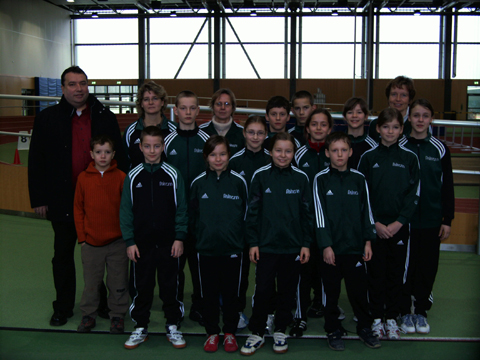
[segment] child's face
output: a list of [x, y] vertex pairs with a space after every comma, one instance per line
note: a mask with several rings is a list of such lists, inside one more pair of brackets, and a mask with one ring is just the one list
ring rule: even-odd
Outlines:
[[153, 164], [160, 163], [161, 159], [161, 155], [164, 149], [164, 144], [162, 140], [159, 136], [154, 136], [146, 135], [143, 139], [139, 146], [145, 158], [145, 162], [149, 164]]
[[252, 123], [244, 130], [244, 134], [246, 141], [246, 145], [247, 149], [251, 151], [256, 152], [260, 151], [263, 143], [267, 135], [266, 131], [264, 127], [261, 123]]
[[325, 153], [328, 158], [330, 158], [331, 166], [339, 171], [343, 171], [347, 170], [348, 160], [352, 154], [352, 150], [349, 146], [348, 143], [342, 140], [334, 142], [330, 144], [329, 149], [325, 149]]
[[361, 108], [360, 104], [357, 104], [354, 108], [348, 111], [347, 112], [345, 118], [346, 121], [349, 129], [357, 129], [363, 127], [366, 117], [366, 115]]
[[408, 89], [403, 84], [401, 88], [395, 87], [390, 89], [390, 94], [388, 100], [389, 107], [394, 108], [398, 110], [405, 116], [410, 102]]
[[199, 113], [199, 109], [196, 97], [183, 97], [178, 100], [178, 106], [174, 106], [174, 113], [178, 118], [178, 122], [182, 125], [182, 128], [186, 130], [195, 128], [195, 120]]
[[380, 135], [381, 139], [381, 143], [386, 146], [390, 146], [396, 143], [401, 134], [403, 130], [403, 126], [401, 126], [398, 120], [394, 118], [394, 120], [383, 124], [382, 126], [376, 125], [377, 131]]
[[154, 115], [159, 114], [164, 103], [154, 92], [150, 91], [145, 91], [143, 95], [143, 100], [142, 98], [141, 106], [146, 114], [150, 115]]
[[324, 142], [326, 138], [330, 133], [331, 129], [329, 124], [327, 115], [323, 114], [314, 114], [309, 124], [309, 126], [305, 129], [310, 136], [310, 140], [317, 143]]
[[277, 140], [274, 145], [272, 149], [271, 154], [273, 162], [277, 167], [282, 168], [287, 168], [291, 163], [293, 159], [294, 155], [294, 146], [292, 142], [287, 140]]
[[299, 99], [294, 100], [292, 110], [297, 120], [297, 125], [302, 126], [304, 126], [306, 121], [310, 115], [312, 111], [316, 109], [315, 105], [311, 106], [309, 99], [305, 98], [297, 98]]
[[433, 119], [433, 116], [430, 110], [420, 105], [416, 105], [410, 112], [409, 117], [412, 127], [412, 135], [421, 136], [424, 138], [427, 136], [429, 127]]
[[276, 107], [271, 109], [266, 115], [266, 119], [269, 123], [270, 131], [276, 133], [285, 131], [286, 125], [290, 118], [289, 114], [285, 108]]
[[215, 103], [214, 102], [213, 111], [215, 116], [215, 120], [221, 122], [228, 122], [233, 112], [233, 109], [231, 99], [229, 95], [227, 94], [221, 94], [217, 99]]
[[109, 168], [114, 157], [115, 153], [109, 143], [102, 144], [104, 145], [96, 144], [94, 146], [93, 151], [90, 151], [90, 154], [95, 163], [95, 168], [99, 171], [105, 171]]
[[219, 174], [227, 169], [229, 161], [229, 155], [225, 144], [218, 144], [215, 148], [207, 157], [207, 162], [209, 166], [210, 170], [215, 171]]

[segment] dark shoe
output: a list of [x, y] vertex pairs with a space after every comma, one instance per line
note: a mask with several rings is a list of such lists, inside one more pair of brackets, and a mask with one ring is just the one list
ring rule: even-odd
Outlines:
[[373, 332], [371, 328], [364, 328], [358, 332], [358, 335], [361, 341], [368, 347], [374, 349], [382, 347], [378, 338]]
[[91, 331], [96, 325], [96, 320], [93, 318], [89, 316], [83, 316], [80, 324], [77, 329], [77, 332], [82, 333], [87, 333]]
[[124, 332], [124, 319], [118, 317], [113, 317], [111, 320], [110, 334], [123, 334]]
[[104, 319], [108, 319], [110, 318], [109, 316], [110, 308], [109, 310], [108, 306], [99, 306], [99, 308], [97, 310], [97, 315], [102, 318]]
[[330, 349], [337, 351], [341, 351], [345, 350], [345, 346], [344, 342], [342, 338], [342, 331], [340, 330], [336, 330], [336, 331], [327, 335], [327, 339]]
[[310, 308], [307, 312], [307, 316], [311, 318], [320, 318], [324, 316], [324, 307], [322, 303], [318, 302], [314, 302]]
[[296, 318], [293, 326], [289, 333], [290, 336], [295, 337], [301, 337], [303, 336], [303, 332], [307, 330], [307, 322], [304, 320]]
[[191, 310], [189, 314], [190, 321], [191, 320], [199, 323], [199, 325], [204, 326], [205, 324], [203, 318], [203, 317], [200, 312], [199, 312], [195, 310]]
[[66, 313], [58, 311], [55, 311], [50, 320], [50, 325], [53, 326], [61, 326], [67, 323], [68, 319], [68, 318], [73, 316], [73, 312]]

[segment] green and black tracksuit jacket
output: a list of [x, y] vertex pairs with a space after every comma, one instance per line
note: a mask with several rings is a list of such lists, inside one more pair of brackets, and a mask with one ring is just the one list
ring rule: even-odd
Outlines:
[[255, 171], [250, 188], [246, 224], [246, 237], [249, 248], [259, 246], [260, 252], [279, 254], [288, 254], [299, 253], [302, 247], [309, 247], [312, 240], [313, 220], [313, 206], [311, 189], [307, 175], [302, 171], [291, 165], [287, 168], [281, 169], [271, 163]]
[[197, 127], [193, 130], [183, 130], [178, 128], [171, 132], [165, 139], [165, 148], [164, 152], [166, 156], [166, 161], [176, 167], [181, 173], [185, 183], [187, 198], [192, 181], [201, 173], [205, 170], [205, 161], [203, 157], [203, 150], [205, 143], [208, 139], [209, 135]]
[[128, 246], [137, 245], [140, 252], [154, 248], [171, 246], [175, 240], [184, 240], [187, 234], [188, 218], [187, 204], [183, 179], [180, 173], [176, 168], [169, 164], [162, 162], [158, 164], [140, 164], [129, 172], [125, 179], [122, 196], [120, 212], [120, 223], [123, 237]]
[[[145, 126], [144, 127], [144, 123], [143, 118], [139, 118], [139, 119], [131, 124], [126, 128], [124, 132], [122, 141], [125, 151], [128, 156], [129, 164], [130, 165], [129, 170], [144, 162], [144, 156], [139, 147], [140, 141], [140, 135]], [[168, 120], [162, 113], [162, 122], [160, 128], [162, 131], [164, 138], [171, 132], [177, 128], [177, 124]], [[164, 160], [163, 154], [162, 159]]]
[[245, 218], [247, 202], [247, 185], [242, 176], [230, 169], [225, 170], [218, 177], [216, 172], [208, 169], [195, 178], [191, 185], [189, 209], [190, 215], [190, 223], [196, 237], [196, 247], [199, 254], [207, 256], [227, 256], [242, 253], [245, 246]]
[[352, 169], [357, 169], [361, 156], [367, 151], [378, 146], [374, 139], [369, 136], [366, 130], [363, 135], [358, 137], [351, 136], [353, 135], [348, 135], [349, 139], [351, 140], [352, 154], [348, 161], [348, 167]]
[[296, 125], [287, 130], [300, 144], [302, 146], [306, 144], [308, 142], [306, 138], [305, 137], [304, 131], [305, 127], [303, 126], [298, 126], [296, 123]]
[[308, 142], [304, 146], [300, 147], [295, 154], [295, 160], [297, 165], [299, 169], [303, 171], [307, 174], [310, 181], [311, 186], [313, 186], [313, 181], [316, 174], [324, 169], [329, 167], [330, 163], [330, 159], [325, 155], [325, 146], [322, 147], [319, 152], [312, 148]]
[[251, 181], [253, 175], [255, 171], [264, 166], [270, 163], [272, 159], [269, 152], [264, 147], [259, 151], [255, 153], [250, 150], [244, 148], [238, 152], [230, 158], [229, 165], [231, 169], [243, 176], [247, 183], [249, 188]]
[[416, 139], [409, 136], [401, 140], [400, 144], [414, 152], [417, 156], [420, 162], [421, 195], [419, 204], [411, 221], [412, 228], [434, 228], [443, 225], [451, 226], [451, 223], [454, 217], [455, 205], [452, 168], [450, 152], [447, 146], [439, 140], [433, 137], [429, 134], [425, 139]]
[[[231, 126], [225, 136], [229, 143], [231, 155], [233, 155], [244, 147], [245, 142], [245, 138], [243, 134], [243, 127], [234, 121], [233, 120]], [[199, 128], [204, 131], [211, 136], [218, 134], [216, 130], [212, 121], [209, 121], [200, 125]]]
[[335, 254], [341, 255], [354, 254], [363, 255], [366, 241], [372, 241], [376, 239], [375, 224], [370, 206], [368, 188], [365, 178], [359, 171], [352, 169], [342, 171], [329, 167], [316, 175], [314, 179], [314, 189], [313, 193], [315, 210], [315, 233], [317, 243], [321, 251], [331, 246]]
[[418, 202], [420, 194], [420, 175], [419, 162], [417, 156], [411, 151], [402, 146], [398, 142], [388, 147], [382, 144], [364, 153], [360, 160], [358, 169], [366, 178], [369, 190], [372, 211], [375, 221], [387, 225], [395, 221], [405, 224], [409, 222], [415, 212]]

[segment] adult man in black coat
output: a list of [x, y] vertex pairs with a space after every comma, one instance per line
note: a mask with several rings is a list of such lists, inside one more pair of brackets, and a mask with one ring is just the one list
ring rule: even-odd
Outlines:
[[90, 138], [102, 134], [110, 136], [116, 145], [116, 158], [120, 169], [125, 170], [126, 161], [121, 144], [121, 134], [115, 115], [101, 104], [94, 96], [89, 94], [87, 77], [84, 71], [77, 66], [72, 66], [64, 71], [61, 77], [63, 95], [59, 103], [40, 112], [35, 119], [30, 148], [28, 170], [30, 202], [36, 214], [51, 221], [54, 232], [54, 256], [52, 260], [54, 280], [56, 291], [56, 299], [53, 303], [54, 313], [50, 321], [51, 326], [64, 325], [73, 314], [75, 299], [76, 283], [74, 253], [77, 238], [73, 213], [73, 201], [77, 177], [88, 165], [91, 160], [90, 153]]

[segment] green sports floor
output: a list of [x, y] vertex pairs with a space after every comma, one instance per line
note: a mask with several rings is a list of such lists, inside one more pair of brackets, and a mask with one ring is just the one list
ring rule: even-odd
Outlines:
[[[83, 283], [79, 247], [76, 252], [77, 270], [77, 301], [74, 315], [67, 324], [59, 328], [50, 327], [49, 321], [52, 311], [51, 303], [54, 298], [54, 290], [51, 269], [51, 259], [53, 255], [53, 233], [49, 221], [9, 215], [0, 215], [0, 360], [21, 359], [160, 359], [240, 359], [241, 354], [227, 354], [221, 349], [215, 354], [206, 354], [202, 348], [205, 337], [203, 328], [186, 318], [181, 326], [188, 344], [185, 349], [176, 350], [166, 341], [164, 333], [164, 323], [160, 300], [156, 297], [152, 311], [149, 340], [135, 350], [125, 350], [122, 345], [129, 335], [108, 335], [109, 321], [98, 318], [97, 326], [91, 334], [77, 334], [75, 330], [81, 319], [79, 304]], [[480, 359], [480, 256], [470, 253], [441, 252], [439, 272], [434, 290], [434, 307], [429, 313], [429, 322], [432, 329], [429, 335], [404, 335], [400, 341], [383, 341], [380, 349], [372, 350], [363, 345], [352, 333], [346, 342], [346, 351], [337, 353], [327, 348], [323, 326], [323, 319], [310, 319], [305, 339], [289, 339], [290, 348], [288, 353], [283, 355], [274, 354], [271, 348], [272, 340], [267, 338], [265, 347], [253, 356], [258, 359], [284, 358], [309, 360], [314, 359], [414, 359]], [[343, 290], [339, 305], [347, 312], [343, 325], [349, 331], [355, 331], [353, 314]], [[185, 307], [188, 313], [191, 286], [187, 281], [185, 295]], [[134, 325], [127, 316], [125, 329], [130, 332]], [[251, 270], [249, 296], [253, 293], [253, 272]], [[240, 332], [239, 343], [243, 344], [247, 331]], [[251, 315], [251, 308], [247, 307], [246, 314]]]

